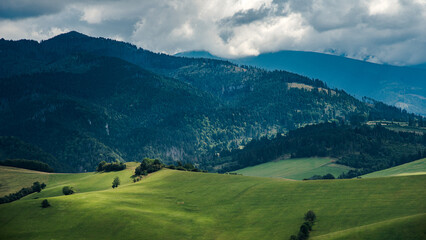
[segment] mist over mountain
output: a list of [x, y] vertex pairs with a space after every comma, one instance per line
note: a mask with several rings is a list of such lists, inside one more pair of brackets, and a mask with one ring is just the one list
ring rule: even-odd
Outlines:
[[373, 100], [361, 101], [341, 90], [329, 88], [324, 82], [284, 71], [270, 71], [255, 67], [241, 66], [227, 61], [199, 58], [186, 58], [154, 53], [123, 42], [102, 38], [94, 38], [75, 32], [70, 32], [39, 43], [31, 40], [10, 41], [0, 39], [0, 107], [0, 136], [14, 136], [29, 144], [35, 145], [54, 157], [61, 164], [56, 170], [77, 172], [93, 170], [99, 161], [133, 161], [148, 157], [158, 157], [168, 163], [180, 161], [202, 164], [206, 161], [213, 161], [215, 155], [224, 150], [237, 149], [253, 139], [268, 137], [310, 124], [333, 121], [347, 122], [352, 119], [408, 121], [419, 117]]

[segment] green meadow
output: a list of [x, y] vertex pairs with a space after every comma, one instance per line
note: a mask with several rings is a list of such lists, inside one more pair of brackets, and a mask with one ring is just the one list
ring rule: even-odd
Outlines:
[[[311, 209], [317, 214], [317, 221], [313, 228], [310, 239], [425, 239], [426, 200], [426, 175], [363, 179], [303, 181], [292, 181], [276, 178], [267, 178], [208, 173], [185, 172], [165, 169], [152, 174], [136, 183], [132, 182], [130, 177], [136, 164], [132, 164], [129, 168], [121, 172], [68, 174], [49, 174], [47, 180], [47, 188], [40, 193], [35, 193], [15, 202], [0, 205], [0, 239], [224, 239], [289, 239], [290, 235], [297, 233], [302, 222], [304, 213]], [[72, 186], [77, 190], [76, 194], [65, 196], [61, 192], [61, 188], [66, 185]], [[123, 184], [112, 190], [111, 184], [115, 176], [119, 176]], [[41, 202], [47, 198], [52, 207], [41, 209]], [[15, 180], [24, 182], [24, 176], [17, 173]], [[34, 173], [43, 178], [47, 174]]]
[[283, 159], [265, 163], [250, 167], [248, 167], [235, 171], [237, 173], [246, 176], [268, 177], [281, 178], [285, 178], [289, 179], [300, 180], [311, 177], [314, 175], [324, 175], [330, 173], [337, 177], [342, 173], [348, 171], [352, 168], [334, 163], [333, 159], [327, 158], [298, 158], [294, 159]]
[[421, 175], [426, 174], [426, 158], [425, 158], [418, 160], [408, 163], [394, 167], [379, 171], [364, 175], [361, 177], [369, 178], [380, 177], [393, 176], [414, 175]]

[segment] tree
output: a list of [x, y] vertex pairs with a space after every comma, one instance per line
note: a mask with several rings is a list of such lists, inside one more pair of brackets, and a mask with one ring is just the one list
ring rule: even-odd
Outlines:
[[64, 186], [62, 190], [64, 195], [70, 195], [74, 193], [74, 191], [73, 187], [68, 186]]
[[104, 165], [107, 163], [105, 161], [101, 161], [98, 165], [96, 171], [99, 172], [103, 171], [104, 169]]
[[304, 219], [307, 221], [312, 222], [314, 222], [316, 220], [316, 216], [314, 212], [311, 210], [309, 210], [305, 215]]
[[115, 177], [112, 183], [112, 188], [115, 188], [119, 186], [120, 185], [120, 181], [119, 177]]
[[41, 204], [42, 208], [46, 208], [51, 206], [47, 199], [46, 199], [44, 200], [43, 200]]
[[41, 192], [42, 188], [42, 184], [41, 186], [40, 182], [36, 181], [38, 182], [34, 182], [32, 188], [33, 191], [36, 192]]
[[308, 225], [304, 224], [302, 224], [299, 231], [302, 232], [303, 232], [304, 235], [307, 236], [309, 235], [309, 229]]

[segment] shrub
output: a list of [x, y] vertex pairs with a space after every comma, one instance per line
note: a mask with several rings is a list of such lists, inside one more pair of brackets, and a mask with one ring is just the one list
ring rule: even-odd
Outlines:
[[74, 193], [74, 191], [73, 187], [68, 186], [64, 186], [62, 190], [63, 194], [66, 195], [70, 195]]
[[46, 199], [44, 200], [43, 200], [41, 204], [42, 208], [46, 208], [51, 206], [47, 199]]

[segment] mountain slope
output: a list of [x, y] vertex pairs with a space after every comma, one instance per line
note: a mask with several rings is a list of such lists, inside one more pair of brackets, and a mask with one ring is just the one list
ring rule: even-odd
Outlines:
[[[45, 239], [49, 238], [78, 239], [220, 239], [287, 239], [298, 231], [303, 221], [303, 214], [312, 208], [318, 217], [311, 233], [311, 238], [337, 234], [336, 239], [341, 236], [342, 231], [348, 232], [346, 238], [357, 238], [357, 227], [373, 235], [372, 239], [421, 239], [425, 237], [422, 228], [426, 209], [422, 201], [426, 197], [424, 191], [420, 191], [426, 180], [426, 176], [324, 181], [291, 181], [263, 178], [163, 170], [155, 173], [137, 183], [131, 183], [132, 166], [121, 172], [69, 174], [50, 174], [46, 183], [47, 187], [40, 193], [35, 193], [15, 202], [0, 205], [0, 239]], [[394, 228], [408, 227], [408, 231], [401, 231], [396, 235], [391, 231], [382, 231], [389, 220]], [[78, 193], [65, 197], [61, 192], [62, 186], [74, 186]], [[111, 181], [116, 176], [120, 177], [122, 185], [115, 189], [111, 189]], [[43, 199], [47, 199], [52, 206], [43, 210], [39, 205]]]
[[[271, 70], [283, 70], [303, 75], [312, 78], [320, 79], [325, 82], [331, 87], [342, 89], [359, 98], [365, 96], [373, 98], [391, 105], [397, 106], [410, 112], [426, 115], [426, 88], [424, 82], [426, 78], [426, 69], [420, 66], [412, 67], [402, 67], [387, 65], [376, 64], [333, 55], [312, 52], [294, 51], [280, 51], [278, 52], [261, 54], [257, 56], [233, 59], [228, 60], [239, 64], [250, 65]], [[207, 52], [199, 51], [194, 51], [175, 54], [178, 56], [211, 58], [219, 58]]]
[[136, 161], [145, 157], [162, 158], [165, 162], [182, 161], [201, 163], [212, 160], [220, 151], [235, 149], [254, 139], [264, 136], [270, 137], [304, 125], [332, 121], [347, 121], [353, 118], [380, 120], [415, 121], [418, 117], [375, 101], [362, 102], [340, 90], [328, 88], [323, 82], [283, 71], [268, 71], [254, 67], [240, 66], [226, 61], [177, 57], [155, 53], [137, 48], [130, 44], [103, 38], [94, 38], [75, 32], [70, 32], [39, 43], [28, 40], [16, 41], [0, 40], [0, 50], [4, 53], [0, 57], [0, 125], [0, 135], [13, 136], [40, 147], [67, 165], [67, 171], [92, 171], [99, 161]]
[[386, 103], [400, 107], [409, 111], [426, 115], [426, 87], [425, 83], [426, 75], [426, 70], [406, 67], [401, 67], [386, 65], [382, 65], [331, 55], [311, 52], [289, 51], [279, 51], [281, 52], [262, 54], [255, 57], [250, 57], [234, 60], [238, 63], [252, 65], [269, 69], [280, 69], [323, 80], [330, 86], [345, 90], [358, 97], [368, 96]]

